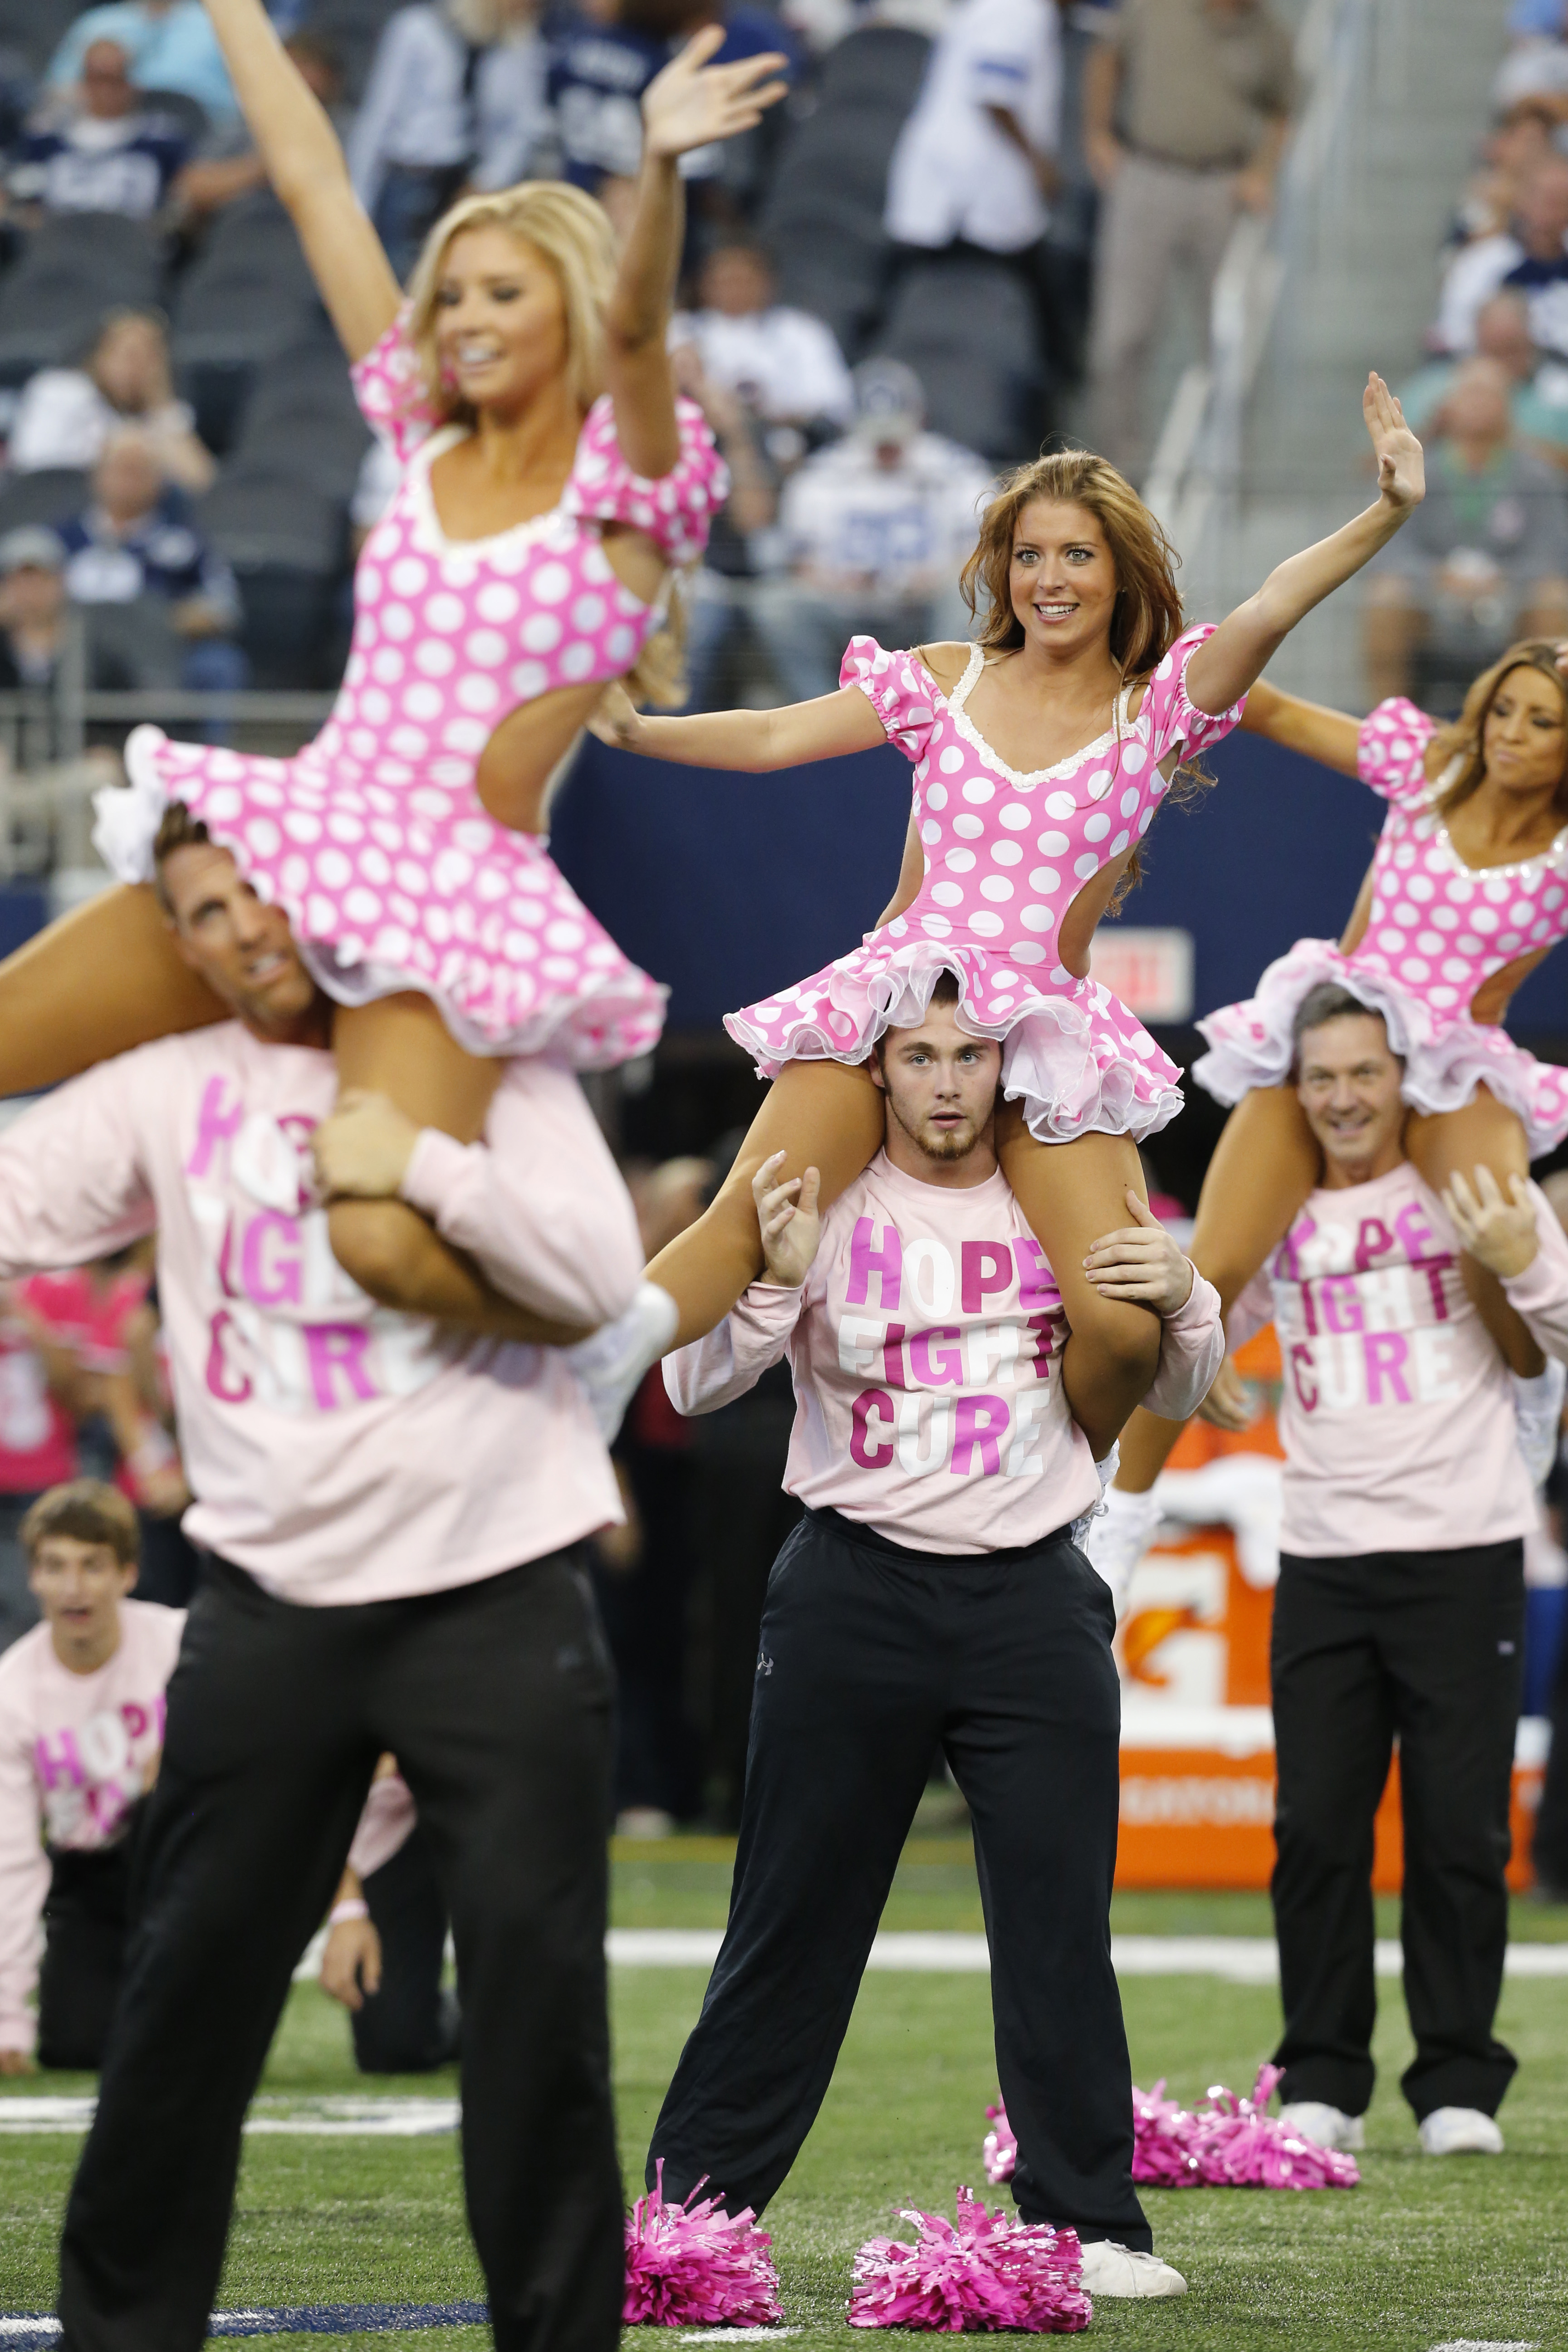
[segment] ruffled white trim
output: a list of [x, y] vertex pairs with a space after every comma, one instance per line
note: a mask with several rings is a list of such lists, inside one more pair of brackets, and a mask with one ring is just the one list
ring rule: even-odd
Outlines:
[[1294, 1057], [1293, 1026], [1297, 1009], [1309, 991], [1324, 981], [1338, 983], [1384, 1019], [1390, 1048], [1405, 1062], [1401, 1097], [1413, 1108], [1436, 1116], [1466, 1107], [1481, 1083], [1521, 1121], [1532, 1159], [1554, 1150], [1568, 1132], [1568, 1075], [1540, 1062], [1499, 1028], [1459, 1017], [1435, 1028], [1428, 1006], [1389, 976], [1358, 966], [1328, 940], [1302, 940], [1264, 971], [1255, 999], [1222, 1009], [1196, 1024], [1210, 1049], [1192, 1066], [1191, 1076], [1213, 1097], [1229, 1108], [1256, 1087], [1281, 1086], [1289, 1079]]
[[127, 785], [102, 787], [92, 795], [95, 818], [91, 837], [93, 846], [118, 880], [126, 883], [147, 883], [154, 879], [153, 844], [172, 795], [156, 764], [155, 751], [166, 740], [159, 729], [146, 724], [134, 730], [125, 744], [123, 756], [128, 780]]
[[[498, 1028], [482, 1025], [426, 978], [371, 959], [344, 962], [330, 946], [295, 939], [300, 959], [320, 988], [336, 1003], [354, 1008], [393, 994], [413, 992], [427, 995], [455, 1042], [467, 1053], [479, 1058], [522, 1058], [554, 1050], [578, 1071], [607, 1070], [652, 1052], [661, 1034], [669, 991], [628, 963], [623, 971], [582, 976], [568, 994], [538, 1006], [524, 1023]], [[605, 1032], [598, 1044], [591, 1042], [595, 1028]]]
[[[939, 974], [951, 971], [960, 983], [955, 1020], [965, 1032], [1003, 1044], [1003, 1095], [1022, 1103], [1026, 1125], [1038, 1140], [1060, 1143], [1087, 1133], [1130, 1134], [1139, 1140], [1169, 1124], [1184, 1106], [1180, 1088], [1164, 1077], [1165, 1059], [1150, 1039], [1146, 1092], [1138, 1090], [1139, 1058], [1131, 1045], [1100, 1030], [1075, 997], [1032, 994], [1026, 1007], [988, 1022], [970, 1003], [970, 972], [952, 945], [922, 940], [895, 950], [879, 970], [865, 974], [827, 972], [822, 976], [824, 1003], [855, 1022], [855, 1034], [847, 1041], [805, 1013], [788, 1021], [784, 1051], [750, 1018], [751, 1007], [725, 1016], [725, 1028], [752, 1056], [761, 1076], [774, 1078], [786, 1059], [831, 1059], [849, 1066], [861, 1064], [887, 1029], [914, 1027], [924, 1020]], [[1097, 1034], [1113, 1049], [1113, 1058], [1102, 1063], [1096, 1052]], [[844, 992], [834, 995], [835, 978]]]

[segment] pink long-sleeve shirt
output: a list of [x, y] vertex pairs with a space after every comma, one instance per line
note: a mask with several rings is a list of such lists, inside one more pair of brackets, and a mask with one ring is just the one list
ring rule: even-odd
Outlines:
[[[1286, 1454], [1281, 1550], [1306, 1558], [1459, 1549], [1498, 1542], [1530, 1531], [1538, 1519], [1531, 1482], [1519, 1448], [1513, 1391], [1505, 1364], [1463, 1287], [1460, 1239], [1440, 1200], [1405, 1160], [1384, 1176], [1350, 1188], [1314, 1190], [1280, 1247], [1233, 1310], [1230, 1340], [1236, 1346], [1273, 1317], [1285, 1370], [1279, 1429]], [[1529, 1269], [1501, 1286], [1545, 1351], [1568, 1361], [1568, 1242], [1543, 1195], [1533, 1186], [1539, 1247]]]
[[37, 1976], [40, 1918], [51, 1875], [47, 1849], [94, 1852], [117, 1843], [163, 1745], [165, 1687], [174, 1668], [185, 1612], [128, 1599], [119, 1603], [121, 1640], [114, 1655], [92, 1675], [76, 1674], [59, 1663], [47, 1624], [36, 1625], [0, 1657], [0, 2050], [32, 2051], [37, 2021], [29, 2004]]
[[[195, 1496], [185, 1530], [291, 1603], [358, 1603], [450, 1589], [551, 1552], [621, 1517], [613, 1475], [583, 1388], [558, 1351], [462, 1337], [376, 1305], [339, 1268], [309, 1188], [308, 1139], [332, 1107], [337, 1075], [328, 1053], [262, 1044], [234, 1023], [161, 1041], [89, 1072], [45, 1099], [0, 1137], [0, 1277], [99, 1256], [156, 1229], [161, 1297], [186, 1473]], [[496, 1287], [550, 1318], [595, 1325], [622, 1312], [640, 1278], [642, 1255], [631, 1204], [574, 1077], [545, 1061], [510, 1063], [494, 1098], [483, 1144], [465, 1148], [432, 1131], [421, 1135], [402, 1189], [449, 1241], [472, 1254]]]
[[[1071, 1416], [1058, 1377], [1067, 1320], [1045, 1255], [1000, 1173], [960, 1190], [926, 1184], [896, 1169], [881, 1152], [828, 1213], [807, 1280], [797, 1289], [756, 1283], [710, 1336], [665, 1359], [666, 1389], [683, 1414], [713, 1411], [748, 1390], [770, 1365], [788, 1356], [797, 1401], [784, 1486], [809, 1505], [835, 1509], [911, 1549], [966, 1555], [1036, 1544], [1095, 1505], [1100, 1486], [1088, 1443]], [[1195, 1273], [1189, 1301], [1163, 1325], [1161, 1365], [1149, 1409], [1183, 1419], [1205, 1396], [1225, 1353], [1217, 1293]]]

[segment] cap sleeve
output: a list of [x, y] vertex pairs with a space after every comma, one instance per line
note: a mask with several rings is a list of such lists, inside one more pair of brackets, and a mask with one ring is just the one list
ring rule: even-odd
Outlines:
[[1361, 781], [1393, 804], [1408, 807], [1424, 805], [1430, 791], [1424, 761], [1436, 729], [1435, 721], [1403, 697], [1394, 697], [1379, 703], [1362, 723], [1358, 733], [1357, 769]]
[[595, 403], [584, 423], [571, 475], [562, 499], [563, 511], [586, 519], [626, 524], [649, 533], [672, 566], [688, 564], [700, 556], [707, 544], [712, 518], [729, 493], [729, 478], [705, 416], [695, 402], [680, 398], [676, 403], [679, 453], [673, 471], [654, 480], [636, 475], [622, 454], [616, 438], [612, 401], [606, 394]]
[[856, 688], [867, 695], [889, 740], [913, 763], [927, 752], [941, 698], [917, 658], [908, 651], [888, 652], [872, 636], [858, 635], [851, 639], [843, 658], [839, 677], [840, 688]]
[[1191, 758], [1225, 738], [1238, 724], [1246, 706], [1245, 695], [1223, 713], [1212, 715], [1196, 708], [1189, 698], [1186, 681], [1191, 656], [1214, 633], [1214, 625], [1199, 624], [1180, 635], [1152, 673], [1135, 722], [1136, 730], [1148, 744], [1152, 761], [1157, 764], [1175, 750]]
[[351, 380], [361, 413], [376, 435], [390, 446], [400, 462], [405, 462], [441, 420], [426, 388], [408, 331], [408, 314], [405, 305], [376, 345], [351, 367]]

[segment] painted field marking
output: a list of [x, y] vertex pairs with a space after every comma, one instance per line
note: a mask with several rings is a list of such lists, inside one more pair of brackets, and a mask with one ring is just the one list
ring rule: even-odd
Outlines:
[[[453, 2133], [460, 2122], [459, 2102], [454, 2097], [338, 2097], [272, 2099], [264, 2096], [255, 2102], [244, 2126], [247, 2135], [350, 2137], [410, 2137]], [[0, 2096], [0, 2135], [86, 2132], [91, 2122], [97, 2102], [90, 2095], [47, 2095]], [[0, 2344], [5, 2340], [0, 2320]]]
[[[1151, 1936], [1128, 1935], [1112, 1938], [1112, 1959], [1119, 1975], [1210, 1975], [1242, 1983], [1272, 1984], [1279, 1979], [1278, 1947], [1272, 1938], [1260, 1937]], [[868, 1963], [869, 1970], [954, 1973], [988, 1973], [989, 1949], [984, 1934], [944, 1932], [881, 1933], [875, 1937]], [[611, 1965], [632, 1968], [712, 1968], [722, 1938], [719, 1929], [611, 1929], [605, 1943]], [[1553, 1978], [1568, 1976], [1568, 1943], [1510, 1944], [1505, 1971], [1512, 1977]], [[1373, 1949], [1377, 1975], [1392, 1979], [1402, 1974], [1402, 1954], [1396, 1940], [1380, 1939]]]
[[[213, 2313], [209, 2319], [210, 2337], [227, 2338], [288, 2334], [347, 2335], [354, 2333], [410, 2332], [455, 2326], [484, 2326], [489, 2320], [488, 2305], [484, 2302], [466, 2301], [439, 2305], [376, 2304], [247, 2309]], [[50, 2314], [0, 2315], [0, 2343], [14, 2352], [26, 2352], [58, 2342], [61, 2323]]]

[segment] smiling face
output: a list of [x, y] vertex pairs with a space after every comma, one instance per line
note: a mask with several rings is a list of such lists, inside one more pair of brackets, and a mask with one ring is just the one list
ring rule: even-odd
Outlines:
[[1404, 1066], [1390, 1050], [1382, 1016], [1368, 1013], [1339, 1015], [1302, 1033], [1298, 1048], [1297, 1096], [1325, 1160], [1325, 1187], [1338, 1189], [1365, 1182], [1388, 1172], [1403, 1157], [1402, 1137], [1406, 1110], [1400, 1094]]
[[926, 1181], [941, 1181], [941, 1172], [981, 1152], [985, 1164], [975, 1168], [972, 1181], [982, 1181], [994, 1165], [993, 1129], [1001, 1064], [1001, 1046], [993, 1040], [975, 1037], [959, 1027], [953, 1003], [931, 1003], [925, 1020], [915, 1028], [888, 1030], [870, 1068], [888, 1098], [887, 1150], [894, 1165]]
[[1073, 653], [1108, 638], [1119, 585], [1113, 555], [1102, 524], [1089, 508], [1075, 503], [1035, 499], [1022, 509], [1016, 521], [1009, 576], [1010, 601], [1027, 644], [1058, 654]]
[[437, 284], [434, 315], [437, 356], [442, 380], [470, 407], [506, 411], [521, 408], [568, 370], [569, 344], [566, 311], [559, 278], [541, 251], [529, 242], [491, 223], [455, 234], [443, 256]]
[[263, 903], [226, 849], [205, 842], [182, 845], [163, 857], [158, 875], [179, 955], [254, 1033], [272, 1042], [314, 1042], [321, 1023], [321, 1003], [314, 982], [300, 958], [285, 912]]
[[1506, 673], [1493, 695], [1481, 729], [1486, 786], [1510, 798], [1554, 800], [1568, 771], [1568, 714], [1563, 688], [1539, 669], [1523, 665]]

